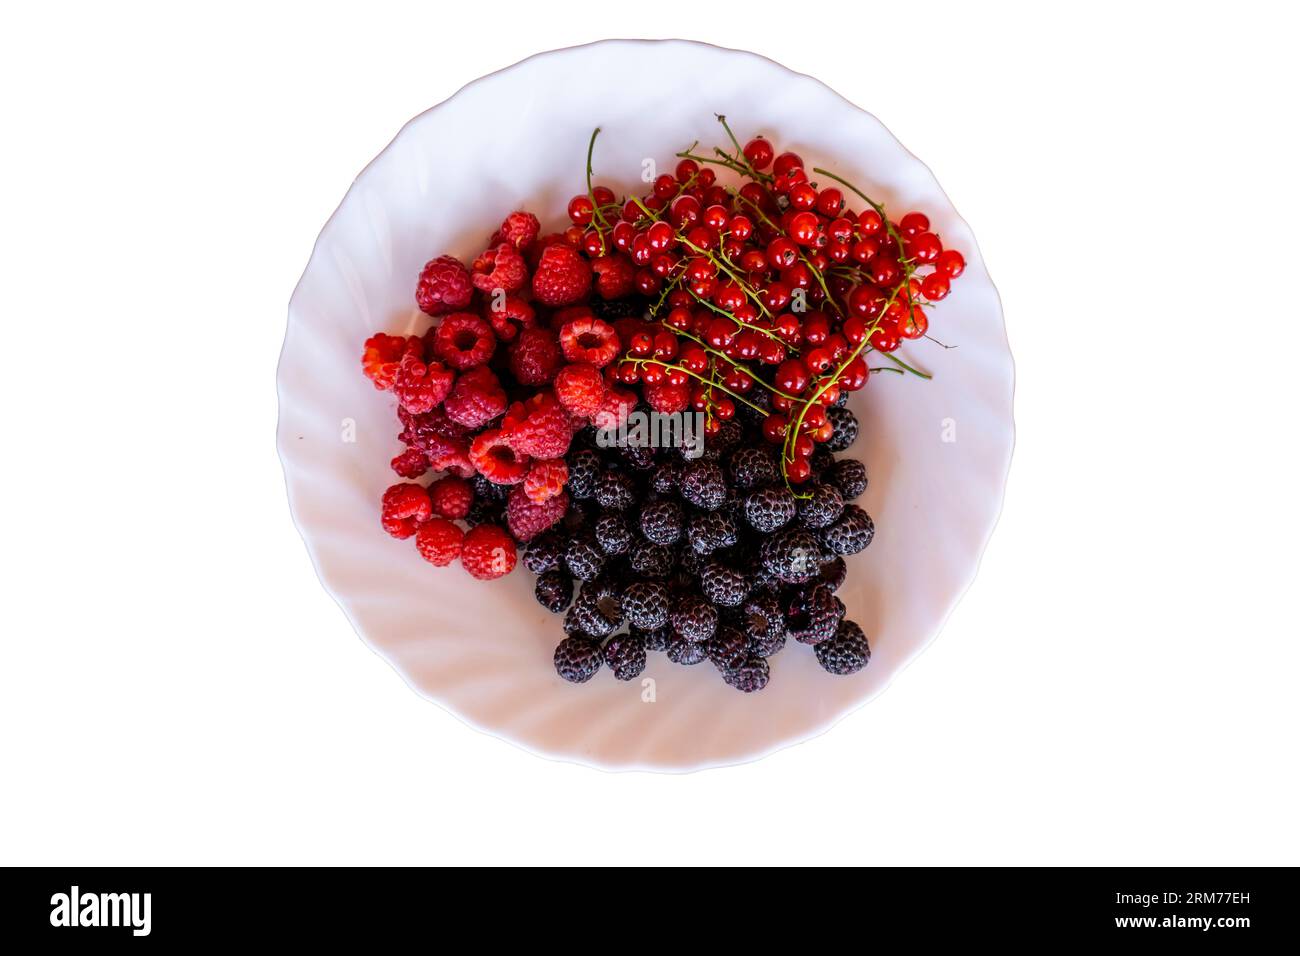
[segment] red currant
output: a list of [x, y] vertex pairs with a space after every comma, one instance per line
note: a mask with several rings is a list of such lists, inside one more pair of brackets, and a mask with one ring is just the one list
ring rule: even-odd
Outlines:
[[743, 153], [748, 163], [757, 171], [762, 171], [773, 162], [774, 150], [770, 142], [761, 137], [755, 137], [745, 144], [743, 148]]
[[684, 228], [697, 222], [701, 213], [701, 204], [697, 198], [688, 194], [677, 197], [670, 206], [669, 217], [673, 224], [680, 228]]
[[791, 239], [802, 246], [809, 246], [813, 244], [819, 232], [820, 223], [815, 213], [807, 211], [796, 212], [791, 218], [788, 230]]
[[845, 206], [845, 201], [842, 191], [835, 187], [828, 187], [820, 192], [817, 197], [816, 204], [817, 211], [827, 218], [837, 218]]
[[923, 307], [918, 304], [913, 306], [904, 321], [899, 323], [899, 333], [901, 337], [909, 339], [918, 339], [925, 335], [928, 329], [928, 320]]
[[797, 154], [793, 152], [785, 152], [776, 157], [773, 162], [773, 171], [774, 175], [780, 177], [788, 174], [795, 169], [802, 169], [804, 165], [802, 158]]
[[937, 272], [923, 278], [921, 285], [921, 294], [931, 301], [939, 301], [948, 295], [950, 287], [948, 275]]
[[837, 380], [837, 385], [845, 391], [855, 391], [861, 389], [867, 381], [869, 370], [864, 358], [860, 354], [849, 362]]
[[774, 239], [767, 245], [766, 250], [767, 259], [773, 268], [780, 270], [789, 268], [797, 262], [799, 254], [797, 246], [789, 238], [782, 236]]
[[792, 186], [789, 193], [790, 206], [797, 210], [812, 210], [816, 206], [818, 198], [817, 190], [810, 184], [805, 182]]
[[669, 248], [675, 236], [674, 230], [668, 223], [660, 221], [650, 226], [646, 232], [647, 241], [651, 250], [661, 252]]
[[677, 194], [679, 186], [677, 179], [673, 176], [668, 174], [663, 174], [655, 179], [652, 187], [654, 195], [662, 199], [667, 199], [672, 197]]
[[965, 260], [961, 253], [953, 249], [948, 249], [941, 252], [935, 261], [936, 272], [944, 274], [951, 278], [956, 278], [961, 275], [965, 267]]
[[798, 359], [788, 359], [780, 364], [775, 375], [775, 383], [782, 391], [796, 395], [804, 391], [808, 386], [810, 379], [808, 366]]
[[928, 230], [930, 225], [928, 217], [919, 212], [910, 212], [902, 217], [898, 224], [899, 231], [906, 237], [916, 236]]
[[864, 237], [869, 237], [874, 235], [882, 229], [883, 225], [883, 221], [880, 215], [873, 209], [869, 209], [863, 211], [858, 218], [858, 225], [859, 233]]
[[935, 261], [942, 251], [942, 246], [937, 236], [928, 232], [922, 232], [904, 241], [904, 250], [908, 258], [916, 262], [929, 264]]

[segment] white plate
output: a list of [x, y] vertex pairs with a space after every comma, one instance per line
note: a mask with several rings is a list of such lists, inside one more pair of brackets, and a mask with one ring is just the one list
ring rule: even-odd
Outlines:
[[[609, 41], [540, 55], [470, 84], [446, 102], [413, 119], [359, 176], [322, 232], [294, 295], [278, 375], [280, 406], [278, 441], [292, 512], [323, 583], [363, 638], [419, 692], [473, 726], [543, 755], [609, 769], [691, 770], [746, 761], [818, 734], [876, 695], [931, 641], [972, 579], [999, 512], [1013, 441], [1013, 371], [998, 299], [971, 232], [930, 173], [880, 123], [820, 83], [752, 54], [681, 41]], [[558, 229], [569, 197], [582, 189], [589, 132], [601, 125], [595, 161], [599, 182], [639, 189], [643, 157], [670, 168], [677, 149], [724, 141], [713, 113], [725, 114], [741, 139], [759, 133], [856, 183], [897, 215], [912, 208], [925, 211], [945, 243], [964, 252], [969, 265], [931, 317], [935, 335], [960, 347], [948, 352], [929, 342], [908, 343], [903, 354], [936, 372], [934, 382], [879, 374], [853, 400], [864, 429], [852, 453], [866, 460], [871, 481], [862, 503], [875, 519], [877, 534], [869, 550], [849, 560], [850, 575], [840, 594], [872, 642], [872, 663], [856, 676], [832, 677], [820, 669], [810, 649], [792, 642], [772, 660], [772, 681], [761, 694], [743, 695], [723, 684], [710, 663], [682, 668], [653, 653], [644, 676], [656, 681], [653, 703], [644, 701], [640, 682], [617, 683], [606, 670], [581, 687], [560, 681], [550, 663], [560, 623], [532, 599], [532, 577], [522, 567], [501, 582], [479, 583], [455, 568], [436, 569], [378, 527], [378, 499], [395, 478], [387, 463], [401, 448], [392, 397], [375, 391], [359, 370], [360, 343], [374, 331], [422, 331], [430, 322], [412, 304], [416, 276], [426, 259], [444, 252], [470, 259], [508, 211], [527, 207]]]

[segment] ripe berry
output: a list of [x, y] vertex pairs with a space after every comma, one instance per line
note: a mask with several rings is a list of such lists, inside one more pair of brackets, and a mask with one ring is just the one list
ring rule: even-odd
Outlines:
[[454, 312], [469, 306], [474, 290], [468, 271], [460, 261], [450, 256], [443, 256], [429, 261], [423, 268], [420, 274], [416, 292], [417, 305], [426, 313], [433, 316]]
[[474, 492], [469, 482], [457, 476], [446, 476], [430, 484], [427, 490], [430, 500], [432, 513], [448, 520], [461, 520], [466, 517], [474, 498]]
[[450, 521], [440, 518], [433, 518], [421, 525], [416, 533], [415, 543], [418, 551], [423, 558], [438, 567], [448, 566], [461, 555], [464, 532]]
[[403, 409], [414, 414], [426, 413], [443, 402], [452, 386], [455, 374], [438, 362], [423, 363], [414, 353], [408, 352], [404, 356], [393, 378], [392, 389]]
[[921, 294], [931, 301], [938, 301], [946, 297], [949, 292], [949, 279], [947, 274], [936, 272], [923, 278], [921, 285]]
[[906, 237], [913, 237], [928, 230], [930, 225], [928, 217], [919, 212], [909, 212], [902, 217], [898, 224], [899, 231]]
[[532, 293], [539, 302], [552, 307], [566, 306], [582, 300], [586, 295], [591, 285], [592, 273], [590, 265], [576, 250], [566, 245], [556, 244], [545, 247], [532, 278]]
[[788, 269], [796, 263], [799, 255], [798, 248], [792, 240], [783, 235], [772, 240], [766, 247], [766, 254], [768, 261], [772, 268], [780, 270]]
[[774, 150], [770, 142], [760, 136], [754, 138], [747, 142], [743, 148], [743, 154], [750, 165], [753, 169], [760, 172], [767, 168], [772, 162], [774, 157]]
[[492, 429], [480, 433], [470, 445], [469, 454], [470, 461], [480, 474], [493, 483], [503, 485], [516, 484], [524, 480], [528, 467], [528, 456], [518, 455], [507, 443], [500, 429]]
[[793, 152], [785, 152], [775, 158], [773, 162], [773, 174], [778, 177], [788, 175], [795, 169], [802, 169], [804, 164], [802, 158], [797, 154]]
[[812, 246], [819, 233], [820, 224], [815, 213], [804, 211], [795, 214], [790, 220], [788, 231], [791, 239], [802, 246]]
[[419, 525], [432, 517], [432, 506], [427, 491], [421, 485], [410, 483], [392, 485], [385, 491], [382, 499], [381, 520], [384, 529], [392, 536], [401, 539], [408, 538], [415, 534]]
[[560, 346], [555, 333], [551, 330], [539, 327], [524, 328], [509, 350], [509, 364], [512, 372], [519, 383], [525, 385], [542, 385], [552, 380], [562, 363]]
[[461, 563], [472, 576], [481, 580], [491, 580], [508, 574], [515, 567], [517, 551], [514, 539], [500, 526], [492, 524], [480, 524], [465, 535], [461, 553]]
[[[845, 205], [845, 201], [842, 191], [835, 187], [828, 187], [818, 194], [816, 202], [816, 210], [822, 215], [829, 219], [834, 219], [840, 215]], [[841, 236], [844, 233], [837, 231]]]
[[464, 370], [488, 363], [495, 350], [497, 339], [490, 325], [477, 315], [467, 312], [457, 312], [446, 316], [433, 334], [433, 351], [451, 368]]
[[379, 333], [366, 340], [363, 348], [362, 365], [364, 374], [371, 379], [376, 389], [385, 390], [392, 388], [403, 359], [409, 354], [418, 359], [422, 355], [423, 345], [422, 340], [416, 336], [403, 337]]
[[599, 642], [588, 636], [576, 635], [567, 638], [560, 642], [554, 653], [554, 665], [557, 672], [564, 680], [574, 683], [583, 683], [591, 679], [600, 668], [602, 661], [602, 650]]
[[525, 402], [515, 402], [507, 412], [502, 422], [501, 432], [510, 448], [523, 456], [545, 459], [557, 458], [565, 454], [571, 441], [573, 428], [572, 419], [553, 393], [548, 391], [535, 394]]
[[606, 644], [603, 651], [604, 659], [618, 681], [632, 681], [641, 674], [646, 664], [646, 639], [638, 634], [628, 633], [613, 637]]
[[587, 314], [562, 323], [559, 335], [561, 348], [566, 359], [571, 362], [585, 362], [601, 369], [618, 355], [620, 345], [619, 338], [612, 326]]
[[486, 366], [479, 366], [462, 374], [456, 381], [445, 401], [444, 406], [448, 418], [469, 429], [481, 428], [505, 412], [507, 404], [507, 396], [495, 374]]
[[961, 253], [956, 250], [947, 249], [940, 253], [935, 261], [936, 273], [946, 274], [949, 278], [956, 278], [961, 275], [965, 267], [965, 260]]
[[486, 293], [492, 294], [499, 290], [506, 292], [514, 292], [521, 288], [528, 279], [527, 265], [523, 257], [515, 246], [508, 242], [502, 242], [486, 250], [477, 257], [472, 264], [471, 281], [476, 288]]
[[586, 418], [594, 416], [599, 410], [604, 399], [605, 383], [598, 369], [590, 363], [574, 363], [563, 368], [557, 374], [554, 381], [555, 393], [561, 404], [574, 416]]
[[818, 662], [828, 673], [843, 676], [855, 673], [867, 665], [870, 659], [870, 648], [866, 637], [861, 628], [852, 621], [841, 621], [834, 639], [818, 644], [814, 649]]

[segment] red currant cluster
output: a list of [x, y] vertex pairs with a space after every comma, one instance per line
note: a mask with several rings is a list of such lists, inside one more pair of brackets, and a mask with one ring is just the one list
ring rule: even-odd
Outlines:
[[[928, 331], [927, 305], [943, 299], [966, 265], [960, 251], [945, 248], [923, 213], [914, 211], [892, 221], [880, 203], [826, 169], [806, 169], [802, 158], [791, 151], [778, 154], [769, 140], [756, 136], [742, 147], [723, 117], [718, 117], [734, 148], [700, 154], [697, 144], [679, 153], [674, 175], [658, 175], [647, 195], [618, 200], [612, 189], [591, 183], [595, 130], [587, 154], [587, 192], [573, 197], [567, 206], [578, 246], [592, 262], [596, 293], [609, 300], [637, 293], [650, 298], [649, 322], [625, 339], [626, 355], [603, 370], [610, 385], [641, 385], [644, 398], [657, 412], [672, 413], [692, 409], [706, 413], [706, 431], [712, 435], [742, 402], [764, 415], [764, 436], [781, 447], [784, 476], [793, 485], [808, 481], [815, 443], [829, 441], [833, 430], [825, 410], [845, 392], [862, 389], [872, 371], [865, 356], [878, 352], [892, 364], [876, 370], [921, 373], [894, 355], [902, 340], [923, 338]], [[720, 181], [714, 167], [724, 171], [735, 184]], [[865, 206], [855, 211], [845, 190]], [[819, 187], [809, 173], [830, 182]]]

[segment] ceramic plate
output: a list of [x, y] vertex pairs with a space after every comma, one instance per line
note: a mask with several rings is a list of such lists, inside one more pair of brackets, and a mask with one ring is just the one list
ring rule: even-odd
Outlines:
[[[321, 580], [361, 635], [417, 691], [475, 727], [543, 755], [609, 769], [689, 770], [746, 761], [820, 733], [879, 693], [934, 637], [972, 579], [999, 512], [1013, 441], [1013, 369], [997, 295], [972, 235], [928, 169], [872, 117], [818, 82], [753, 54], [682, 41], [608, 41], [539, 55], [479, 80], [409, 123], [356, 180], [323, 230], [292, 299], [278, 377], [280, 408], [278, 439], [293, 514]], [[763, 692], [746, 696], [724, 685], [710, 664], [679, 668], [653, 652], [645, 674], [654, 687], [616, 682], [606, 670], [581, 687], [563, 683], [551, 667], [560, 621], [536, 604], [525, 568], [491, 584], [424, 563], [410, 542], [393, 540], [378, 527], [378, 501], [395, 479], [387, 462], [400, 450], [393, 398], [375, 390], [359, 371], [360, 343], [374, 331], [421, 332], [430, 322], [412, 303], [416, 277], [424, 261], [443, 252], [471, 259], [506, 213], [523, 206], [559, 229], [568, 197], [582, 190], [587, 144], [593, 126], [603, 127], [596, 154], [597, 178], [621, 190], [641, 189], [642, 161], [651, 157], [671, 170], [672, 153], [693, 143], [723, 142], [714, 113], [725, 114], [741, 138], [759, 133], [858, 184], [893, 211], [924, 210], [945, 242], [966, 254], [967, 271], [931, 315], [932, 331], [958, 348], [947, 351], [927, 341], [908, 343], [901, 354], [934, 372], [934, 381], [880, 374], [852, 399], [863, 432], [850, 453], [866, 461], [871, 483], [861, 502], [878, 527], [872, 547], [852, 559], [840, 596], [871, 639], [872, 663], [856, 676], [835, 678], [821, 670], [809, 648], [791, 643], [772, 660], [772, 681]]]

